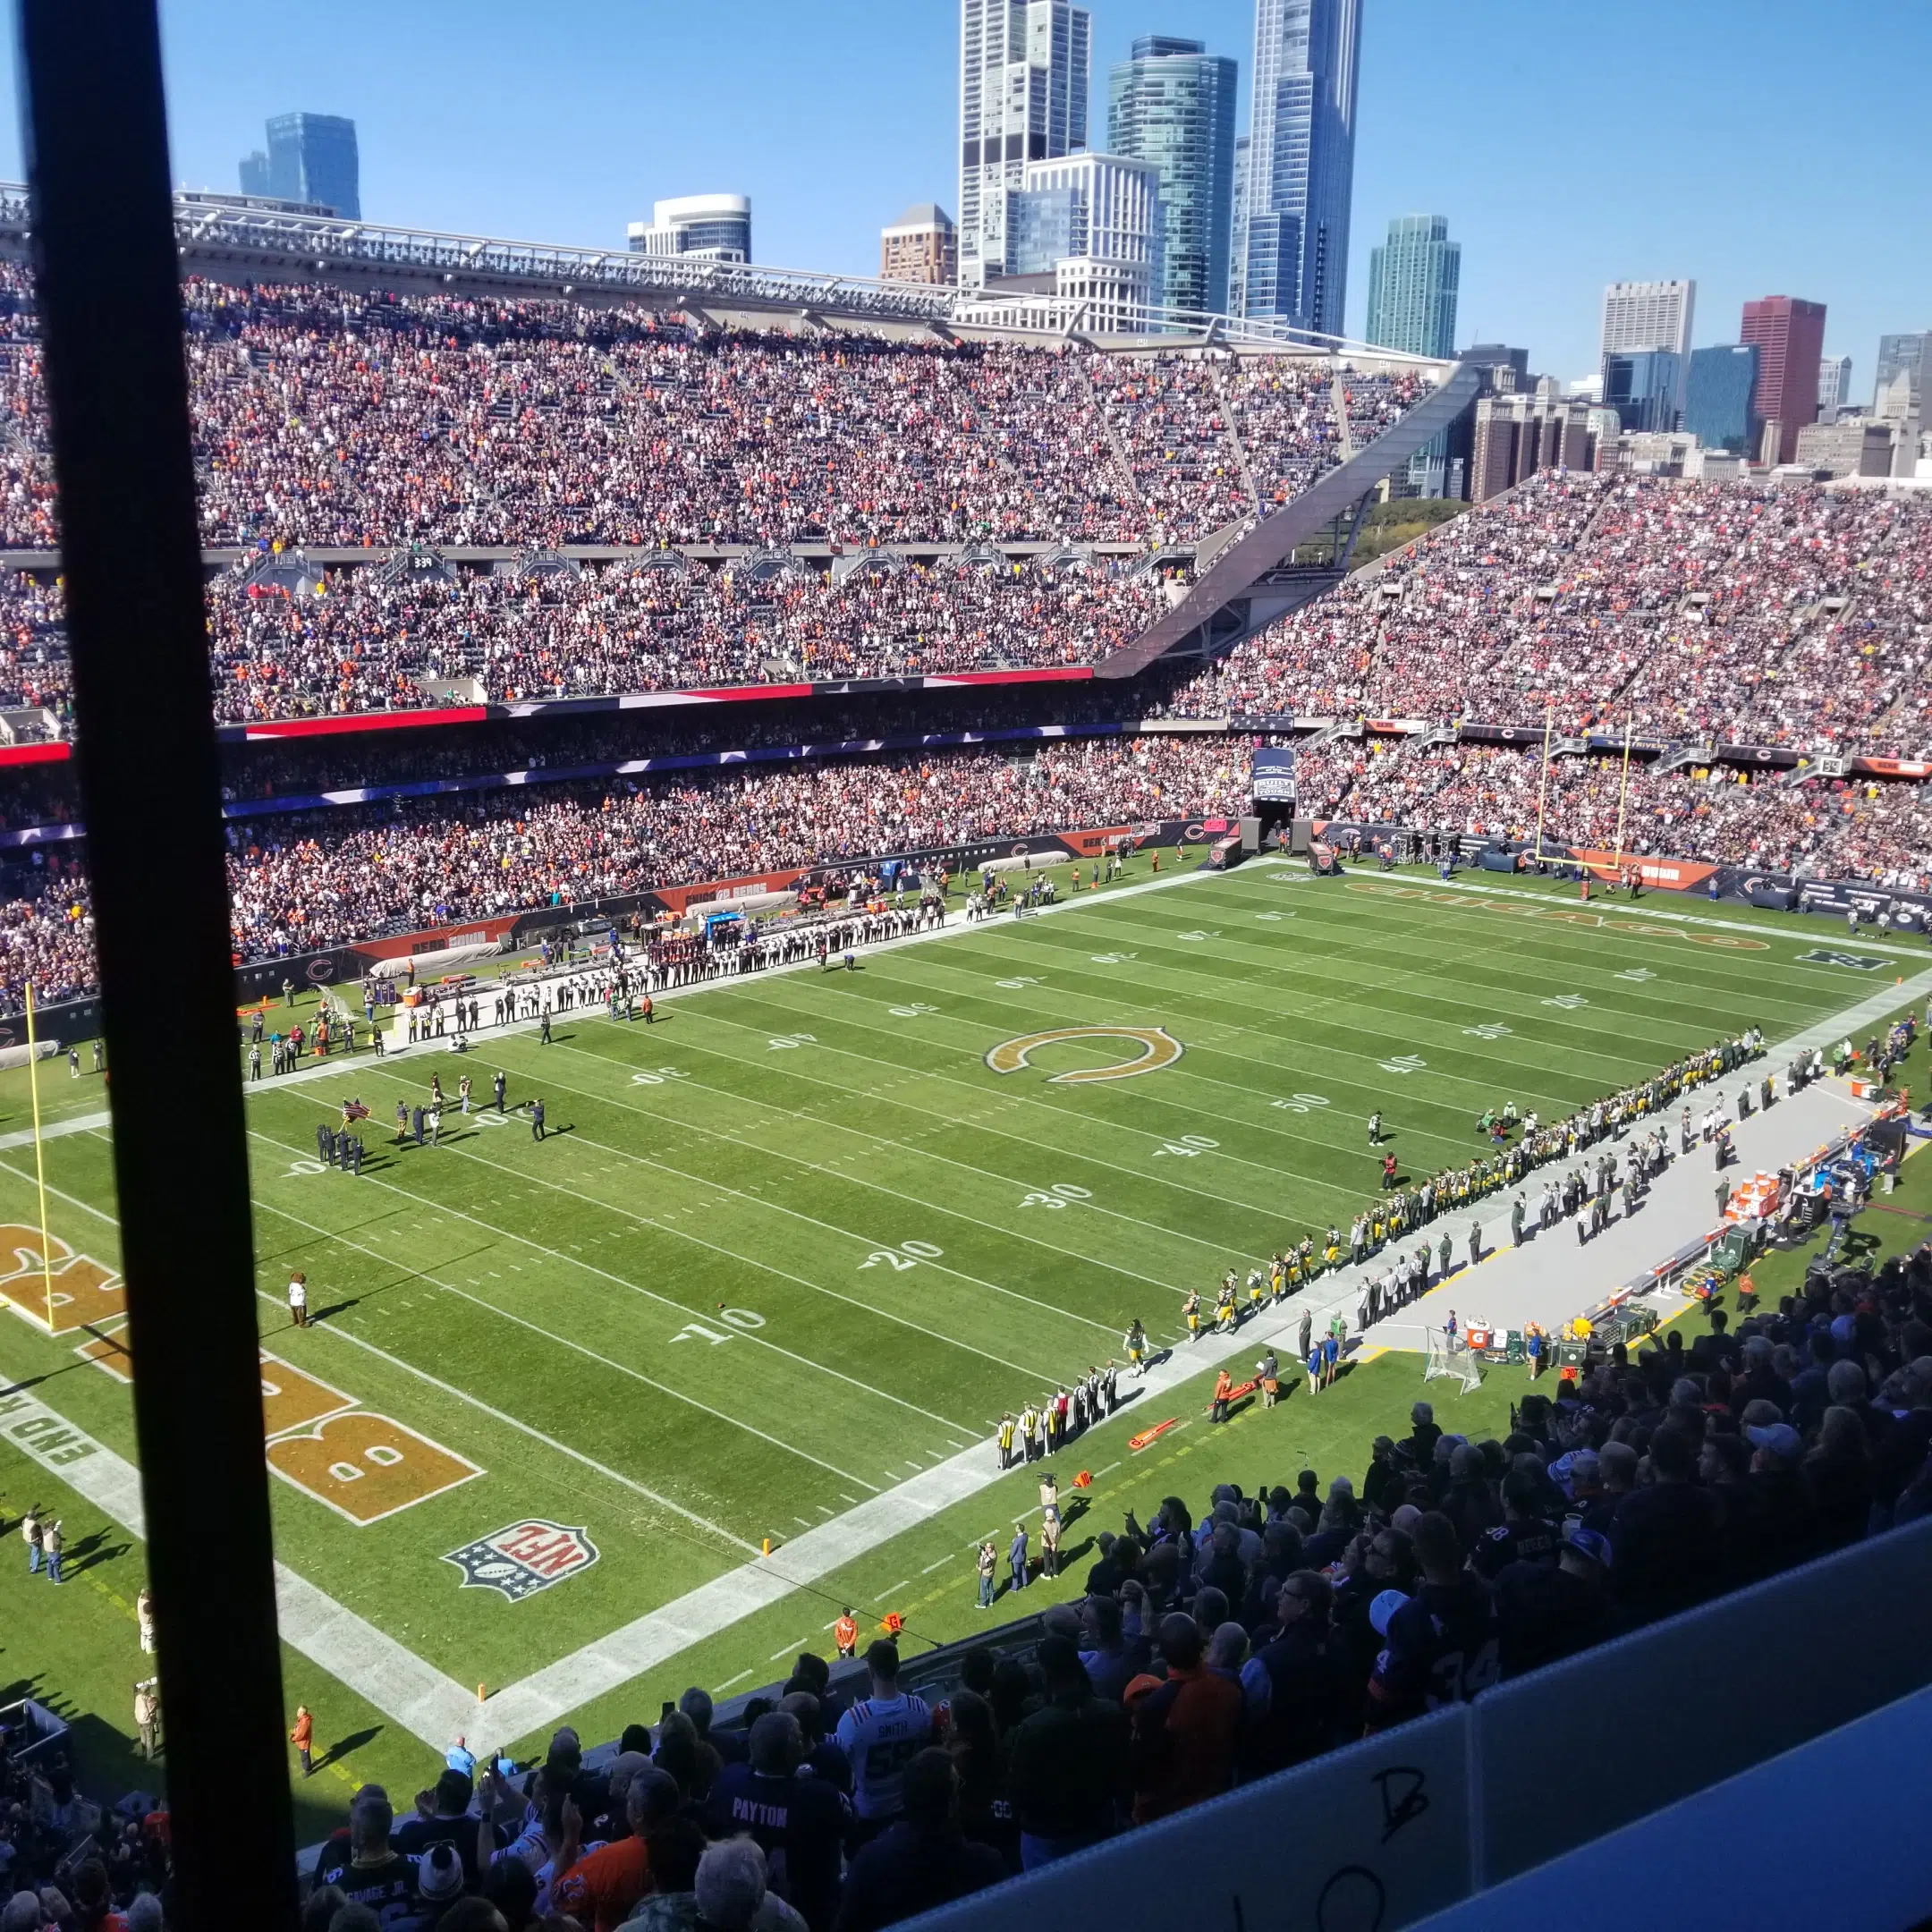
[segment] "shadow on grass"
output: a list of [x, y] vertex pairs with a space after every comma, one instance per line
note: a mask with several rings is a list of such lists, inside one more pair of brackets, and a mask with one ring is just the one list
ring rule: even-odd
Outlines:
[[383, 1727], [377, 1724], [348, 1734], [330, 1743], [326, 1750], [313, 1758], [314, 1772], [318, 1773], [369, 1744], [381, 1735]]

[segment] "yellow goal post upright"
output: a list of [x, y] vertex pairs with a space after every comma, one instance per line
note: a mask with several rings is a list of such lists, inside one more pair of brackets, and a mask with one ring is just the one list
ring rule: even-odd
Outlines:
[[1549, 769], [1554, 715], [1554, 694], [1547, 699], [1539, 784], [1535, 857], [1539, 867], [1544, 858], [1544, 838], [1547, 784]]
[[1622, 762], [1619, 805], [1614, 846], [1614, 861], [1620, 876], [1625, 869], [1623, 838], [1626, 818], [1629, 777], [1634, 710], [1633, 706], [1626, 715], [1626, 726]]
[[28, 1039], [30, 1085], [47, 1321], [50, 1334], [55, 1328], [51, 1259], [51, 1238], [48, 1226], [47, 1191], [44, 1166], [44, 1153], [38, 1081], [38, 1054], [32, 980], [26, 981], [26, 1014]]

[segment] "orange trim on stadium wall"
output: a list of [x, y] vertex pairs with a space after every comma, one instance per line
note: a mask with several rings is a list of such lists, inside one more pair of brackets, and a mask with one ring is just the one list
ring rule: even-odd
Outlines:
[[1721, 868], [1716, 864], [1666, 858], [1620, 858], [1614, 852], [1571, 848], [1571, 860], [1583, 864], [1597, 877], [1615, 883], [1633, 866], [1644, 884], [1691, 892], [1704, 886]]

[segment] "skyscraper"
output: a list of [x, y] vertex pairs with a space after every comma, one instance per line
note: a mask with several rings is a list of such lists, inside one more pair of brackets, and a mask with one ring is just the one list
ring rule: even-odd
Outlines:
[[1365, 340], [1373, 344], [1421, 356], [1449, 358], [1453, 352], [1460, 268], [1460, 245], [1448, 239], [1445, 217], [1423, 215], [1392, 218], [1385, 243], [1371, 250]]
[[[1877, 359], [1872, 413], [1877, 417], [1901, 420], [1910, 418], [1923, 420], [1927, 401], [1932, 401], [1932, 332], [1881, 335]], [[1905, 378], [1902, 389], [1898, 379]]]
[[1777, 425], [1775, 462], [1785, 464], [1794, 460], [1798, 429], [1817, 420], [1818, 405], [1817, 374], [1822, 357], [1826, 305], [1785, 296], [1771, 296], [1744, 303], [1740, 341], [1759, 345], [1759, 365], [1752, 409], [1766, 426]]
[[959, 265], [961, 283], [974, 286], [1007, 270], [1006, 201], [1008, 191], [1020, 189], [1025, 163], [1059, 157], [1086, 148], [1090, 50], [1090, 15], [1067, 0], [961, 0], [961, 157]]
[[1246, 244], [1248, 225], [1250, 164], [1251, 136], [1244, 133], [1235, 140], [1230, 233], [1228, 313], [1234, 317], [1245, 316]]
[[1640, 432], [1666, 432], [1676, 429], [1686, 384], [1682, 360], [1669, 350], [1652, 349], [1606, 355], [1603, 364], [1602, 405], [1617, 412], [1621, 429]]
[[881, 230], [881, 277], [886, 280], [949, 285], [957, 282], [957, 228], [950, 216], [935, 202], [922, 202], [911, 205], [895, 223]]
[[1097, 331], [1141, 330], [1157, 284], [1160, 259], [1159, 178], [1155, 164], [1101, 153], [1088, 152], [1025, 165], [1021, 189], [1007, 191], [1007, 273], [1018, 275], [1052, 275], [1055, 293], [1087, 302], [1082, 326]]
[[1280, 319], [1298, 327], [1337, 335], [1343, 331], [1361, 0], [1257, 0], [1254, 81], [1245, 236], [1244, 314]]
[[1835, 358], [1826, 357], [1820, 363], [1818, 397], [1819, 420], [1835, 423], [1839, 411], [1850, 402], [1852, 363], [1850, 355]]
[[1757, 456], [1761, 427], [1752, 412], [1752, 400], [1757, 386], [1759, 352], [1755, 343], [1709, 346], [1691, 352], [1682, 428], [1696, 436], [1703, 448], [1726, 451], [1750, 460]]
[[1150, 163], [1159, 171], [1160, 275], [1153, 297], [1160, 307], [1218, 313], [1226, 309], [1232, 211], [1237, 63], [1230, 57], [1208, 55], [1204, 41], [1151, 35], [1134, 41], [1130, 60], [1115, 66], [1110, 75], [1108, 151], [1114, 156]]
[[245, 157], [240, 167], [243, 193], [263, 193], [283, 199], [327, 205], [346, 219], [360, 219], [359, 160], [355, 123], [349, 118], [299, 112], [271, 117], [267, 123], [266, 173], [259, 152]]
[[[1605, 286], [1599, 358], [1605, 378], [1604, 401], [1608, 403], [1608, 360], [1614, 356], [1627, 356], [1650, 351], [1666, 351], [1676, 358], [1676, 386], [1670, 402], [1674, 411], [1682, 411], [1695, 299], [1695, 282], [1688, 280], [1615, 283]], [[1660, 427], [1674, 428], [1674, 421]]]

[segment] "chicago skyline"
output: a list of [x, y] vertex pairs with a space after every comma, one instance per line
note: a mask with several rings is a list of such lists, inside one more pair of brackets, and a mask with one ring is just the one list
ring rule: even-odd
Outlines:
[[[586, 0], [580, 24], [605, 51], [589, 71], [558, 47], [526, 46], [508, 66], [488, 52], [508, 15], [496, 0], [475, 0], [453, 37], [440, 6], [402, 11], [341, 0], [325, 36], [309, 38], [293, 104], [328, 109], [358, 122], [362, 217], [451, 232], [617, 243], [656, 194], [715, 182], [742, 189], [757, 200], [761, 259], [855, 275], [877, 273], [879, 228], [912, 200], [934, 199], [956, 214], [958, 20], [953, 9], [848, 0], [835, 34], [766, 0], [748, 0], [733, 80], [744, 111], [723, 115], [701, 90], [662, 89], [648, 116], [635, 112], [635, 76], [713, 73], [715, 21]], [[1420, 208], [1445, 212], [1462, 247], [1462, 335], [1528, 343], [1535, 368], [1574, 378], [1597, 366], [1596, 294], [1607, 279], [1691, 273], [1714, 318], [1699, 337], [1732, 335], [1741, 301], [1770, 288], [1806, 289], [1829, 301], [1826, 353], [1853, 356], [1853, 402], [1869, 405], [1878, 336], [1925, 326], [1920, 267], [1887, 239], [1910, 229], [1917, 128], [1850, 124], [1825, 159], [1801, 142], [1763, 148], [1746, 175], [1734, 164], [1758, 133], [1744, 97], [1720, 94], [1641, 144], [1606, 122], [1573, 124], [1553, 157], [1544, 131], [1516, 114], [1441, 116], [1445, 104], [1481, 100], [1521, 23], [1520, 5], [1474, 0], [1453, 34], [1410, 0], [1377, 0], [1365, 22], [1355, 170], [1359, 239], [1352, 239], [1348, 334], [1361, 333], [1369, 252], [1390, 215]], [[172, 0], [163, 20], [174, 176], [187, 187], [233, 189], [235, 157], [262, 143], [262, 117], [292, 103], [268, 92], [242, 24], [300, 21], [270, 0], [269, 16], [242, 16], [232, 0]], [[1723, 0], [1688, 14], [1653, 0], [1632, 0], [1623, 30], [1668, 38], [1686, 68], [1720, 70], [1743, 32], [1758, 47], [1763, 87], [1788, 91], [1809, 85], [1804, 30], [1770, 31], [1764, 8]], [[1189, 35], [1240, 59], [1244, 94], [1251, 59], [1253, 0], [1197, 0], [1141, 12], [1093, 0], [1092, 55], [1098, 80], [1148, 30]], [[1894, 0], [1879, 0], [1843, 22], [1843, 57], [1921, 63], [1932, 51], [1932, 14]], [[0, 48], [10, 85], [0, 115], [0, 173], [21, 178], [10, 45]], [[835, 89], [856, 90], [867, 111], [826, 123], [807, 110]], [[1551, 58], [1588, 53], [1582, 27], [1558, 21]], [[447, 83], [427, 94], [413, 79], [433, 65]], [[795, 166], [807, 131], [821, 165]], [[1721, 222], [1711, 219], [1716, 182], [1729, 182]], [[1766, 0], [1772, 15], [1801, 17], [1784, 0]], [[368, 59], [372, 37], [390, 57]]]

